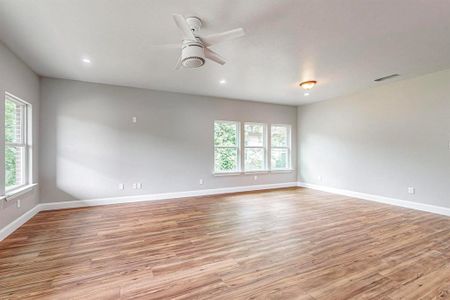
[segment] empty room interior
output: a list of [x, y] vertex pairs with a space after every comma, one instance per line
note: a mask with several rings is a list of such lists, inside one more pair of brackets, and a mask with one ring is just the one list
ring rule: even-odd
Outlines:
[[450, 1], [446, 0], [75, 0], [0, 0], [0, 187], [0, 299], [300, 299], [304, 300], [363, 299], [450, 299]]

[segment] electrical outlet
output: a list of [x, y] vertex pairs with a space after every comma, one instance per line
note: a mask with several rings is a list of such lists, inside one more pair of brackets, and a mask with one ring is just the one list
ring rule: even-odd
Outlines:
[[415, 194], [415, 188], [413, 187], [408, 187], [408, 194], [412, 194], [411, 195]]
[[254, 177], [254, 180], [257, 180], [258, 178], [258, 176], [256, 174]]
[[140, 182], [136, 184], [137, 188], [138, 189], [142, 189], [142, 182], [141, 184]]
[[322, 182], [322, 178], [323, 179], [321, 175], [320, 175], [317, 177], [318, 181]]
[[21, 201], [19, 198], [16, 203], [18, 209], [19, 208], [21, 207]]
[[132, 123], [137, 123], [137, 117], [132, 117]]
[[124, 184], [122, 183], [121, 182], [118, 186], [118, 187], [120, 190], [124, 190]]
[[133, 189], [137, 189], [137, 184], [135, 183], [133, 183], [132, 186]]
[[204, 183], [203, 179], [200, 179], [199, 182], [200, 185], [203, 185]]

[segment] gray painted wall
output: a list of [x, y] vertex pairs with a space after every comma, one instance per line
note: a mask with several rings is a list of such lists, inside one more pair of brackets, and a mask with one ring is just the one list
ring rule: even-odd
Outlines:
[[[299, 181], [354, 191], [441, 206], [450, 207], [450, 70], [411, 79], [395, 82], [352, 95], [314, 104], [302, 106], [298, 108], [299, 174]], [[406, 192], [409, 186], [416, 187], [416, 195], [410, 195]]]
[[[182, 191], [296, 181], [297, 172], [259, 175], [256, 182], [251, 175], [213, 177], [213, 120], [225, 120], [248, 121], [291, 124], [293, 129], [293, 145], [295, 146], [297, 111], [296, 107], [180, 94], [57, 79], [41, 78], [41, 128], [40, 177], [42, 202], [66, 201], [92, 198]], [[135, 182], [141, 182], [143, 186], [142, 190], [135, 190], [130, 187]], [[125, 183], [125, 190], [118, 190], [118, 183]], [[296, 165], [296, 150], [294, 146], [293, 166]], [[132, 116], [137, 116], [137, 124], [132, 123]], [[204, 185], [199, 184], [199, 179], [204, 179]]]
[[[0, 41], [0, 94], [2, 101], [0, 108], [0, 162], [1, 167], [0, 176], [0, 194], [4, 194], [5, 185], [4, 170], [4, 104], [3, 104], [5, 92], [8, 92], [32, 104], [33, 136], [33, 179], [37, 183], [38, 167], [37, 161], [38, 153], [38, 148], [39, 104], [39, 78], [20, 60], [8, 49]], [[37, 204], [39, 200], [37, 191], [33, 191], [20, 197], [13, 201], [0, 201], [0, 230]], [[16, 200], [21, 200], [21, 208], [16, 208]]]

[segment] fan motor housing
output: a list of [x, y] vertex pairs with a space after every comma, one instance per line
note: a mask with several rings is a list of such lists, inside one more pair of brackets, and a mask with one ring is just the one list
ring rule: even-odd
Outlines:
[[182, 48], [181, 63], [183, 67], [190, 68], [195, 68], [200, 67], [205, 64], [204, 48], [203, 44], [201, 42], [187, 41], [183, 43]]

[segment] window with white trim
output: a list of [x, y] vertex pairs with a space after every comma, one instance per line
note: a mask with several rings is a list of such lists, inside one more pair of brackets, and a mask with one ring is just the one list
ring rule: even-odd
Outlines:
[[232, 121], [214, 121], [214, 173], [231, 173], [240, 172], [240, 123]]
[[291, 168], [291, 125], [281, 125], [271, 125], [271, 170], [286, 170]]
[[5, 190], [8, 191], [16, 189], [29, 183], [28, 173], [30, 169], [28, 165], [29, 161], [29, 134], [28, 130], [29, 126], [29, 120], [31, 105], [10, 94], [6, 94], [5, 99], [5, 172]]
[[267, 170], [267, 125], [262, 123], [244, 123], [244, 169], [246, 172], [257, 171], [262, 171]]

